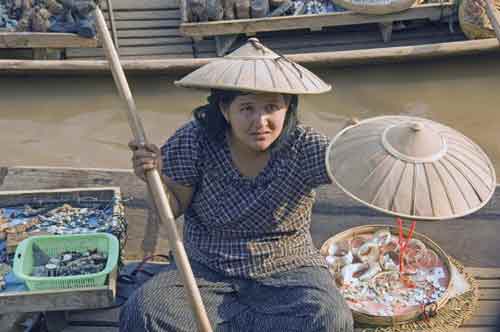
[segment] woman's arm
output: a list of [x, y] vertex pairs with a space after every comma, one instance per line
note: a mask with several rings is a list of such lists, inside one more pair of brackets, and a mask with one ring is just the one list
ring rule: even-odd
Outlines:
[[162, 161], [160, 149], [155, 144], [139, 145], [134, 141], [130, 141], [129, 146], [132, 151], [133, 155], [132, 159], [134, 172], [141, 180], [146, 181], [145, 173], [150, 170], [156, 168], [161, 176], [165, 191], [169, 200], [173, 213], [176, 218], [183, 214], [191, 202], [194, 190], [190, 187], [176, 183], [176, 182], [162, 174]]

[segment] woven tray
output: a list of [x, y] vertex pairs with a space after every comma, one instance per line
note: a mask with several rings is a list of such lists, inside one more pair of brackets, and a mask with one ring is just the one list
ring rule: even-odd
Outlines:
[[478, 306], [479, 294], [479, 282], [473, 278], [473, 276], [465, 272], [464, 266], [456, 260], [450, 257], [452, 264], [456, 267], [458, 271], [464, 275], [466, 280], [471, 286], [470, 290], [456, 297], [449, 299], [447, 303], [440, 309], [437, 315], [426, 320], [422, 320], [395, 326], [383, 327], [378, 327], [356, 324], [360, 328], [362, 332], [456, 332], [457, 328], [467, 320], [471, 318]]
[[[403, 314], [395, 316], [379, 316], [366, 313], [352, 309], [353, 316], [355, 321], [360, 324], [367, 324], [381, 326], [392, 326], [406, 323], [422, 319], [422, 309], [415, 309]], [[397, 236], [398, 228], [386, 225], [365, 225], [349, 229], [337, 234], [326, 241], [321, 248], [320, 252], [323, 256], [327, 255], [328, 249], [332, 243], [336, 243], [353, 237], [365, 234], [372, 234], [379, 230], [384, 229], [390, 230], [392, 234]], [[450, 277], [451, 277], [451, 263], [447, 254], [434, 242], [423, 234], [413, 232], [413, 238], [422, 241], [425, 245], [436, 253], [447, 269]], [[436, 303], [438, 312], [448, 301], [449, 292], [451, 284], [450, 278], [446, 291]], [[403, 233], [407, 238], [409, 230], [403, 227]]]

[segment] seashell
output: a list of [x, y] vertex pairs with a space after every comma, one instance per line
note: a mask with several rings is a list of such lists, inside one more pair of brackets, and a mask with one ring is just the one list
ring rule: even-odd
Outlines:
[[415, 265], [420, 268], [427, 269], [431, 268], [436, 267], [438, 266], [440, 262], [439, 258], [436, 253], [432, 250], [431, 249], [427, 249], [417, 257], [416, 257], [415, 261]]
[[369, 269], [369, 265], [364, 263], [353, 263], [355, 264], [350, 264], [343, 267], [340, 272], [341, 282], [341, 284], [346, 285], [347, 285], [357, 280], [359, 275], [362, 274]]
[[392, 239], [392, 235], [389, 229], [383, 229], [374, 233], [374, 236], [372, 240], [374, 242], [379, 246], [383, 246], [389, 243]]
[[350, 242], [350, 248], [353, 254], [356, 255], [357, 255], [359, 248], [367, 241], [365, 238], [358, 236], [353, 238], [352, 238]]
[[380, 254], [379, 263], [383, 270], [388, 271], [395, 271], [399, 270], [399, 253], [395, 251], [388, 251], [381, 255]]
[[352, 263], [354, 258], [351, 252], [349, 251], [346, 255], [342, 256], [327, 256], [326, 258], [327, 264], [336, 270], [337, 270], [347, 265]]
[[359, 280], [364, 281], [370, 280], [371, 279], [376, 276], [380, 271], [381, 273], [381, 268], [379, 264], [376, 262], [371, 262], [367, 264], [369, 265], [368, 270], [359, 276]]
[[373, 242], [369, 241], [368, 241], [360, 247], [357, 253], [357, 255], [362, 262], [374, 262], [378, 261], [379, 255], [379, 248], [377, 244]]
[[334, 243], [330, 245], [328, 252], [330, 256], [339, 256], [337, 257], [345, 256], [349, 251], [349, 244], [345, 242], [337, 242], [339, 243]]

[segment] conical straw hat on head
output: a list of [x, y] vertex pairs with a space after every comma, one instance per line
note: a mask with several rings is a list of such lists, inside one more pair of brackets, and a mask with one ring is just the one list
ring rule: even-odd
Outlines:
[[305, 68], [277, 54], [260, 43], [257, 38], [250, 38], [246, 44], [226, 56], [213, 61], [194, 71], [175, 83], [176, 85], [184, 87], [212, 89], [235, 90], [254, 92], [281, 93], [286, 94], [317, 94], [331, 91], [331, 86]]
[[370, 207], [386, 213], [412, 219], [427, 220], [440, 220], [461, 217], [478, 210], [490, 200], [496, 188], [496, 177], [493, 165], [481, 148], [464, 135], [451, 128], [427, 119], [403, 116], [385, 116], [365, 120], [340, 132], [332, 141], [328, 150], [326, 159], [329, 175], [349, 196]]

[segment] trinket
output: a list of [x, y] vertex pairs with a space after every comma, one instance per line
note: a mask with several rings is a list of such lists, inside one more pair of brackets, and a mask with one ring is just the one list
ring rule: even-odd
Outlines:
[[39, 266], [35, 266], [32, 273], [33, 276], [46, 276], [50, 277], [61, 276], [70, 276], [97, 273], [101, 271], [105, 268], [107, 261], [107, 257], [105, 254], [101, 253], [96, 249], [83, 252], [73, 252], [75, 251], [61, 253], [58, 257], [50, 257], [47, 264]]
[[[330, 271], [334, 274], [336, 284], [351, 308], [371, 315], [386, 316], [402, 315], [413, 309], [417, 310], [422, 305], [439, 301], [445, 293], [450, 276], [445, 270], [444, 264], [433, 250], [417, 239], [410, 239], [402, 254], [400, 250], [400, 240], [387, 229], [383, 229], [373, 234], [357, 235], [350, 239], [331, 244], [325, 249], [326, 259]], [[400, 271], [400, 255], [405, 264], [404, 270]]]

